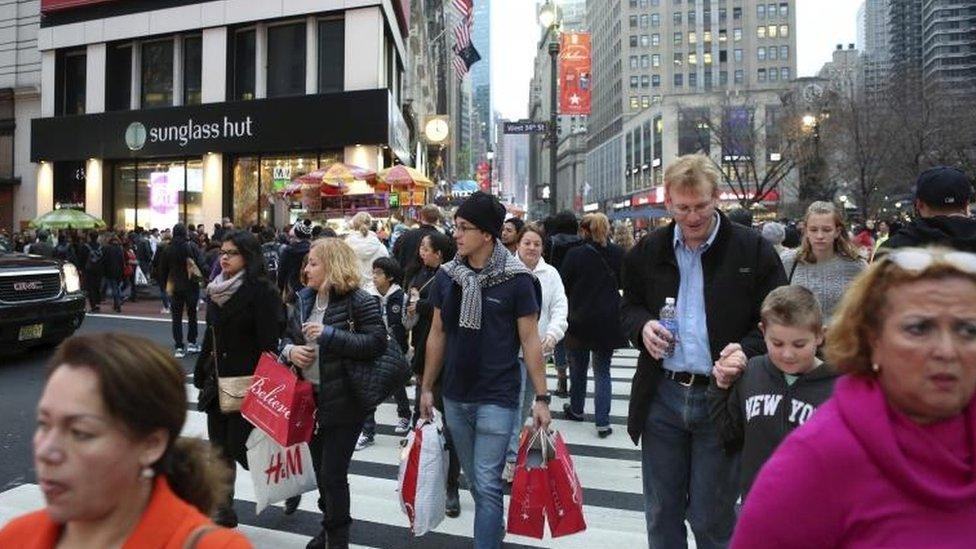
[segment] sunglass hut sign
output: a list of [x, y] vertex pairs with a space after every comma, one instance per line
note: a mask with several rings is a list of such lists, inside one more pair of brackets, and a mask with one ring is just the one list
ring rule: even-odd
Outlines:
[[227, 139], [253, 137], [253, 127], [251, 115], [241, 119], [235, 120], [225, 116], [222, 121], [201, 123], [189, 118], [185, 123], [177, 125], [160, 125], [146, 127], [142, 122], [132, 122], [127, 128], [124, 136], [126, 144], [131, 151], [140, 151], [147, 143], [154, 144], [160, 144], [173, 143], [183, 147], [195, 142], [219, 139]]

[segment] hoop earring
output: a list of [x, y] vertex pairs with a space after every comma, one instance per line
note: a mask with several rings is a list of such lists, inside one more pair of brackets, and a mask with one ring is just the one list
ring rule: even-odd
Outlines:
[[873, 363], [871, 369], [872, 367], [872, 371], [876, 373], [880, 372], [881, 368], [879, 364], [875, 363]]

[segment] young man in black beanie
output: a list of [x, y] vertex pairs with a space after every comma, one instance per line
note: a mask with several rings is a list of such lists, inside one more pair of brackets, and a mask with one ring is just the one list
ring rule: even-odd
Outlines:
[[525, 224], [523, 220], [517, 217], [513, 217], [508, 219], [504, 222], [501, 234], [501, 241], [513, 256], [516, 252], [518, 247], [518, 241], [520, 233]]
[[427, 343], [420, 409], [422, 418], [432, 417], [434, 397], [432, 389], [443, 367], [442, 388], [445, 419], [475, 502], [474, 540], [476, 548], [499, 548], [504, 536], [502, 474], [511, 426], [517, 413], [521, 374], [517, 351], [521, 346], [528, 372], [536, 392], [536, 400], [532, 410], [536, 428], [547, 428], [550, 422], [549, 399], [546, 384], [541, 344], [537, 326], [541, 292], [532, 273], [506, 250], [500, 239], [505, 213], [504, 207], [492, 195], [476, 192], [461, 205], [455, 216], [454, 236], [459, 256], [438, 271], [430, 292], [430, 302], [435, 308]]

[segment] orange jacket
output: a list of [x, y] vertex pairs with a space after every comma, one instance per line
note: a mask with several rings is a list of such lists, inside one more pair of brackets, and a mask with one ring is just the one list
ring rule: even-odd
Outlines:
[[[148, 505], [135, 529], [123, 545], [123, 549], [183, 549], [188, 536], [199, 526], [211, 524], [210, 520], [194, 507], [180, 499], [172, 490], [164, 477], [158, 476], [155, 481], [153, 492]], [[64, 526], [53, 521], [43, 509], [13, 520], [0, 531], [0, 547], [16, 547], [20, 549], [51, 549], [56, 547]], [[223, 528], [218, 528], [209, 531], [198, 540], [194, 549], [251, 549], [251, 543], [239, 532]]]

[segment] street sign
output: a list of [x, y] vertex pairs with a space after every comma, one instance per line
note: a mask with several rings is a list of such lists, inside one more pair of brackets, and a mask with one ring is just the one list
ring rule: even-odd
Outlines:
[[548, 123], [544, 121], [540, 122], [526, 120], [513, 122], [505, 122], [503, 126], [505, 134], [523, 134], [546, 133], [548, 132]]

